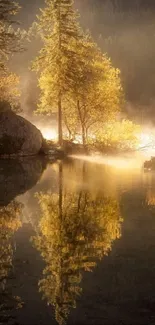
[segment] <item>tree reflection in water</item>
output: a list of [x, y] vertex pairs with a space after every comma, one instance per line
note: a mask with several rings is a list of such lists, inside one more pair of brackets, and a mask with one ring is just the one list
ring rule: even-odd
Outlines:
[[13, 247], [12, 238], [14, 234], [19, 228], [21, 226], [20, 217], [22, 208], [22, 204], [14, 200], [11, 203], [4, 207], [0, 207], [0, 324], [2, 321], [2, 324], [7, 323], [8, 325], [9, 320], [12, 320], [12, 316], [11, 313], [14, 308], [20, 308], [22, 305], [21, 301], [19, 297], [13, 297], [11, 291], [8, 284], [8, 280], [11, 275], [13, 264]]
[[73, 192], [63, 187], [63, 174], [62, 165], [59, 166], [59, 194], [51, 194], [41, 193], [37, 194], [42, 213], [36, 236], [33, 239], [33, 243], [40, 253], [46, 263], [46, 266], [43, 272], [43, 278], [39, 283], [39, 290], [43, 293], [43, 298], [47, 300], [48, 304], [53, 305], [55, 309], [55, 317], [57, 322], [61, 325], [66, 323], [71, 308], [76, 308], [76, 299], [81, 293], [82, 289], [80, 286], [83, 271], [92, 271], [96, 265], [97, 261], [109, 252], [113, 241], [120, 237], [121, 233], [121, 224], [122, 220], [120, 216], [119, 203], [115, 200], [99, 193], [95, 196], [86, 190], [81, 190]]

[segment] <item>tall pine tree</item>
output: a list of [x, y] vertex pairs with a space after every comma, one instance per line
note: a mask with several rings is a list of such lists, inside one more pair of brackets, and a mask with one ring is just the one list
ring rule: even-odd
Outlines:
[[62, 145], [63, 136], [62, 127], [62, 106], [65, 94], [69, 91], [73, 84], [76, 71], [76, 67], [77, 55], [76, 50], [79, 41], [82, 37], [82, 32], [79, 26], [77, 18], [78, 18], [76, 11], [73, 8], [73, 0], [45, 0], [46, 6], [41, 12], [36, 25], [38, 31], [41, 36], [44, 45], [35, 61], [34, 60], [33, 69], [39, 72], [39, 84], [41, 91], [39, 110], [41, 112], [52, 112], [53, 107], [57, 107], [58, 117], [58, 128], [59, 144]]

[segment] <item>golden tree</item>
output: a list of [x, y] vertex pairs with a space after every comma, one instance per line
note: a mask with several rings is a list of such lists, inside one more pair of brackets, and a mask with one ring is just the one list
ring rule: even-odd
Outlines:
[[[75, 85], [72, 91], [72, 97], [74, 98], [76, 105], [77, 113], [76, 117], [79, 122], [80, 127], [82, 136], [82, 141], [84, 145], [88, 142], [88, 137], [90, 132], [98, 129], [102, 130], [102, 126], [104, 121], [108, 121], [115, 118], [117, 114], [121, 109], [123, 101], [123, 93], [121, 83], [120, 75], [120, 71], [112, 66], [111, 60], [105, 55], [104, 56], [91, 40], [89, 34], [85, 39], [83, 46], [82, 45], [83, 51], [82, 49], [83, 64], [79, 65], [79, 72], [75, 78]], [[78, 82], [81, 78], [81, 83]]]
[[0, 3], [0, 76], [1, 74], [0, 83], [0, 102], [9, 102], [13, 108], [18, 106], [17, 100], [19, 96], [19, 92], [18, 88], [19, 78], [14, 74], [9, 72], [7, 65], [11, 54], [18, 52], [23, 50], [23, 46], [22, 41], [26, 34], [26, 33], [18, 28], [17, 29], [18, 23], [14, 20], [14, 16], [18, 13], [19, 9], [19, 5], [15, 1], [7, 0], [1, 0]]
[[6, 69], [2, 71], [1, 70], [0, 87], [0, 101], [2, 104], [6, 102], [10, 104], [13, 109], [18, 110], [19, 105], [18, 100], [19, 102], [19, 97], [20, 93], [18, 88], [19, 82], [19, 78], [16, 74], [12, 73], [11, 73]]
[[64, 122], [68, 130], [70, 138], [74, 137], [79, 128], [82, 135], [83, 144], [86, 143], [88, 131], [91, 127], [120, 110], [122, 95], [122, 89], [118, 70], [113, 68], [110, 60], [104, 55], [100, 51], [92, 40], [88, 33], [84, 34], [80, 28], [78, 22], [78, 17], [73, 8], [73, 0], [45, 0], [46, 6], [42, 11], [35, 26], [43, 42], [43, 46], [33, 65], [33, 69], [39, 73], [39, 86], [41, 91], [39, 107], [37, 111], [40, 113], [45, 113], [49, 114], [57, 109], [58, 115], [58, 125], [59, 143], [62, 144], [62, 123]]
[[18, 13], [19, 9], [19, 5], [14, 1], [8, 0], [1, 0], [0, 3], [0, 67], [2, 66], [3, 60], [7, 55], [11, 53], [16, 52], [20, 49], [21, 49], [21, 31], [18, 29], [14, 29], [13, 25], [17, 25], [17, 22], [12, 18]]
[[[36, 24], [37, 30], [43, 42], [43, 47], [40, 52], [33, 65], [33, 69], [39, 72], [39, 84], [41, 91], [39, 110], [41, 112], [51, 112], [57, 108], [58, 116], [58, 125], [59, 143], [62, 144], [62, 104], [66, 91], [68, 91], [72, 85], [73, 80], [76, 73], [76, 48], [78, 45], [78, 41], [81, 37], [81, 31], [77, 22], [77, 15], [73, 8], [73, 0], [45, 0], [46, 7], [41, 12]], [[71, 45], [74, 44], [74, 47]]]

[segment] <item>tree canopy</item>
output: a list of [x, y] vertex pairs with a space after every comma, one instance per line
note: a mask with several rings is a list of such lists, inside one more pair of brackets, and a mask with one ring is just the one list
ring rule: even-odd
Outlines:
[[63, 0], [45, 0], [46, 7], [41, 11], [35, 26], [38, 34], [40, 35], [43, 42], [43, 46], [33, 64], [33, 69], [38, 73], [39, 77], [38, 83], [41, 91], [38, 112], [49, 114], [56, 110], [58, 114], [58, 123], [59, 143], [62, 142], [63, 136], [62, 131], [64, 122], [71, 138], [80, 130], [83, 141], [85, 145], [88, 131], [92, 125], [96, 124], [105, 118], [113, 115], [120, 110], [122, 102], [122, 90], [119, 72], [117, 69], [113, 68], [110, 59], [101, 53], [97, 46], [93, 41], [88, 33], [84, 33], [80, 27], [78, 21], [78, 16], [73, 7], [73, 0]]
[[77, 15], [73, 8], [73, 1], [71, 0], [63, 1], [65, 0], [45, 0], [46, 8], [42, 9], [39, 16], [36, 24], [37, 30], [43, 42], [43, 47], [35, 61], [33, 67], [36, 71], [40, 72], [39, 85], [41, 90], [40, 105], [41, 110], [49, 112], [57, 107], [58, 115], [59, 142], [62, 142], [62, 102], [65, 92], [71, 87], [76, 71], [76, 54], [75, 47], [73, 50], [72, 44], [78, 45], [78, 41], [81, 36], [81, 32], [77, 20]]
[[24, 50], [22, 41], [24, 37], [25, 32], [18, 28], [18, 22], [14, 18], [18, 12], [20, 7], [16, 2], [9, 0], [1, 0], [0, 3], [0, 76], [1, 74], [0, 83], [0, 102], [9, 102], [13, 108], [17, 108], [19, 104], [18, 101], [19, 93], [18, 86], [19, 80], [18, 76], [14, 73], [10, 73], [8, 66], [8, 61], [12, 54]]
[[19, 84], [19, 77], [15, 74], [8, 71], [10, 70], [6, 69], [2, 71], [1, 70], [0, 87], [0, 102], [7, 102], [11, 105], [13, 109], [17, 110], [19, 103], [19, 96], [20, 94], [18, 86]]
[[14, 16], [18, 13], [19, 9], [19, 5], [15, 1], [7, 0], [1, 0], [0, 3], [0, 68], [1, 68], [3, 64], [3, 60], [11, 53], [19, 51], [21, 48], [21, 34], [22, 36], [20, 29], [14, 28], [14, 25], [18, 25], [16, 20], [14, 20]]

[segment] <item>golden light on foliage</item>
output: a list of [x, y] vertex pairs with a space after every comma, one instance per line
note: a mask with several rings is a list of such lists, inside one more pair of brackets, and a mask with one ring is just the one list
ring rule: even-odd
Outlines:
[[88, 131], [91, 131], [92, 126], [97, 126], [102, 121], [114, 117], [121, 109], [123, 102], [123, 92], [121, 84], [120, 71], [114, 68], [110, 59], [100, 51], [88, 32], [84, 33], [79, 24], [79, 19], [72, 0], [63, 1], [57, 0], [53, 1], [49, 0], [46, 4], [45, 8], [41, 10], [37, 18], [35, 25], [36, 32], [43, 41], [43, 46], [33, 63], [32, 69], [38, 73], [38, 83], [40, 90], [40, 97], [37, 112], [42, 114], [57, 113], [58, 117], [58, 131], [59, 144], [62, 145], [63, 136], [62, 127], [64, 123], [70, 135], [73, 139], [78, 127], [80, 129], [83, 144], [87, 144], [87, 139]]
[[102, 129], [97, 129], [95, 133], [96, 137], [96, 144], [100, 145], [101, 149], [105, 147], [121, 149], [123, 150], [125, 149], [129, 149], [136, 148], [139, 144], [139, 140], [138, 136], [141, 132], [141, 127], [138, 125], [133, 123], [132, 121], [124, 119], [125, 120], [119, 121], [114, 121], [106, 123], [102, 125]]
[[26, 36], [26, 31], [21, 31], [18, 27], [19, 23], [12, 17], [18, 14], [20, 7], [16, 1], [8, 0], [0, 0], [0, 102], [6, 102], [10, 104], [14, 110], [19, 111], [19, 91], [18, 87], [19, 83], [19, 78], [16, 74], [9, 71], [9, 60], [12, 54], [23, 51], [23, 43]]
[[18, 102], [20, 94], [18, 87], [19, 85], [19, 79], [17, 75], [5, 70], [6, 71], [1, 72], [0, 85], [0, 102], [1, 102], [5, 101], [11, 104], [13, 108], [18, 106]]

